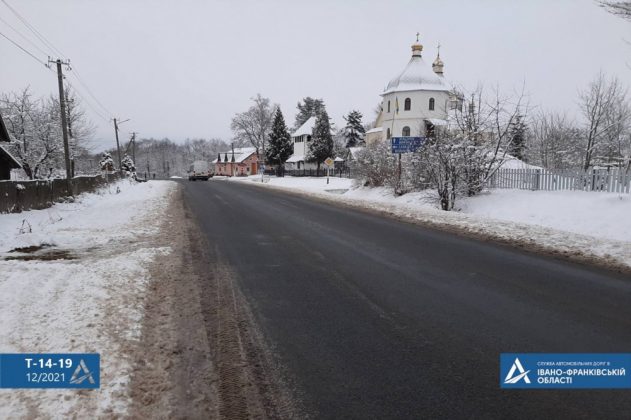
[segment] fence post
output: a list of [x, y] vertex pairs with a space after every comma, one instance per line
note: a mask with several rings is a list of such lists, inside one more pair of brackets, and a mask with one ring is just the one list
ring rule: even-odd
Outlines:
[[536, 170], [535, 183], [535, 190], [539, 190], [540, 188], [540, 184], [541, 170], [539, 169]]

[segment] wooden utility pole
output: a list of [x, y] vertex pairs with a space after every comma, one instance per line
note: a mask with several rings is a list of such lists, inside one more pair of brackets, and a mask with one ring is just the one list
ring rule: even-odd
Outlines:
[[115, 131], [115, 135], [117, 147], [118, 162], [119, 164], [118, 169], [119, 167], [119, 171], [122, 171], [122, 166], [121, 153], [119, 140], [117, 119], [115, 118], [113, 119]]
[[137, 132], [132, 132], [132, 140], [131, 138], [132, 144], [132, 158], [134, 162], [135, 165], [136, 163], [135, 151], [136, 147], [136, 140], [135, 142]]
[[72, 179], [72, 172], [70, 160], [69, 145], [68, 136], [67, 119], [63, 81], [62, 64], [66, 65], [69, 70], [69, 60], [64, 62], [60, 58], [54, 61], [49, 59], [48, 63], [56, 63], [58, 79], [59, 98], [61, 118], [63, 142], [64, 146], [64, 154], [66, 173], [66, 179]]
[[119, 122], [121, 124], [125, 122], [129, 121], [129, 119], [122, 121], [117, 121], [117, 118], [113, 118], [117, 148], [118, 159], [119, 167], [119, 171], [123, 172], [122, 171], [122, 162], [120, 146], [118, 132], [119, 131], [118, 126]]

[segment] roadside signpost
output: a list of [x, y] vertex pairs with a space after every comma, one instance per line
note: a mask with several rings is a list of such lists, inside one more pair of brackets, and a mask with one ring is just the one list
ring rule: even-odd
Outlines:
[[415, 152], [422, 146], [426, 139], [425, 137], [418, 137], [406, 136], [404, 137], [391, 137], [391, 150], [393, 154], [396, 153], [398, 154], [398, 161], [397, 180], [396, 193], [401, 194], [402, 187], [401, 184], [401, 154], [406, 153]]
[[327, 184], [329, 184], [329, 179], [330, 169], [333, 168], [334, 164], [334, 160], [330, 157], [329, 156], [326, 160], [325, 158], [324, 164], [326, 165], [327, 169]]
[[391, 137], [391, 147], [392, 153], [407, 153], [414, 152], [422, 146], [426, 139], [425, 137]]

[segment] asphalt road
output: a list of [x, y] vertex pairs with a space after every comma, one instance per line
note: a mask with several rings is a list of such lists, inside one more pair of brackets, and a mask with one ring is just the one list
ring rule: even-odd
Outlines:
[[206, 182], [184, 182], [184, 195], [211, 247], [217, 245], [224, 263], [231, 265], [266, 340], [307, 413], [320, 418], [631, 418], [631, 391], [589, 390], [499, 390], [499, 354], [503, 352], [631, 352], [631, 278], [413, 225], [367, 213], [241, 183], [213, 180]]

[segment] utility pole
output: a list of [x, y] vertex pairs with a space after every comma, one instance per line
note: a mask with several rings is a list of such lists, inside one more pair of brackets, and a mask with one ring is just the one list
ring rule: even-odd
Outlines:
[[72, 172], [70, 160], [69, 145], [68, 137], [67, 120], [63, 82], [62, 64], [67, 66], [67, 69], [70, 70], [70, 61], [68, 60], [63, 63], [61, 59], [53, 60], [49, 58], [48, 63], [56, 63], [58, 79], [59, 96], [61, 119], [64, 150], [64, 154], [66, 173], [66, 179], [70, 180], [72, 177]]
[[[117, 118], [113, 118], [117, 148], [118, 158], [119, 167], [119, 171], [122, 171], [122, 162], [120, 146], [118, 132], [118, 127], [119, 121], [118, 123]], [[124, 123], [125, 122], [130, 120], [128, 118], [127, 120], [121, 121], [120, 124]]]
[[136, 147], [136, 140], [135, 142], [137, 132], [132, 132], [132, 140], [131, 138], [132, 144], [132, 158], [134, 162], [135, 165], [136, 163], [135, 151]]

